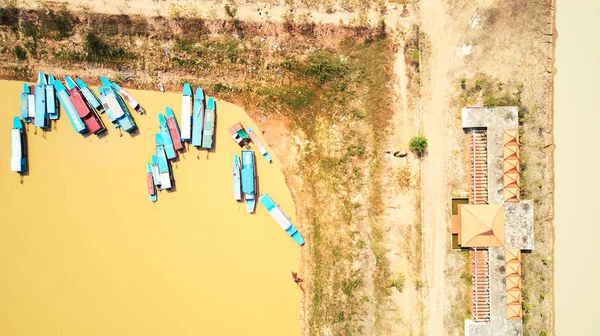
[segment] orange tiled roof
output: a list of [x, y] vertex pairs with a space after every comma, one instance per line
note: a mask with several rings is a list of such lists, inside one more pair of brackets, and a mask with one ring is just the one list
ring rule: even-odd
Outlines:
[[459, 205], [459, 214], [461, 222], [460, 237], [460, 245], [463, 247], [497, 247], [504, 246], [504, 210], [502, 205], [496, 204], [484, 204], [480, 205]]

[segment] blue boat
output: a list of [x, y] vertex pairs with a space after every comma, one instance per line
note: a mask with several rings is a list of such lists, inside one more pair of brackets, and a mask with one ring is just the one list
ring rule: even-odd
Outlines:
[[13, 127], [11, 133], [11, 145], [12, 149], [11, 158], [11, 171], [16, 172], [22, 173], [27, 170], [26, 163], [26, 150], [25, 135], [23, 125], [20, 118], [15, 116], [13, 120]]
[[137, 126], [129, 110], [119, 95], [115, 92], [113, 87], [110, 81], [106, 77], [102, 76], [101, 80], [103, 88], [104, 98], [107, 106], [111, 111], [113, 118], [117, 120], [120, 126], [124, 131], [129, 132], [136, 130]]
[[57, 120], [59, 116], [58, 101], [57, 103], [56, 92], [53, 84], [54, 82], [54, 78], [52, 75], [48, 75], [48, 81], [46, 87], [46, 107], [48, 116], [50, 120]]
[[159, 124], [159, 130], [162, 140], [166, 154], [167, 159], [173, 159], [176, 157], [176, 153], [173, 144], [168, 128], [167, 123], [165, 116], [161, 113], [158, 114]]
[[45, 128], [48, 126], [48, 121], [46, 99], [46, 86], [47, 84], [45, 75], [42, 71], [38, 75], [38, 81], [35, 87], [34, 93], [35, 105], [35, 111], [34, 124], [36, 127]]
[[160, 179], [158, 163], [158, 157], [157, 159], [156, 155], [152, 155], [151, 164], [153, 179], [155, 186], [159, 187], [161, 183], [160, 184]]
[[193, 110], [192, 121], [192, 145], [197, 147], [201, 147], [202, 143], [202, 136], [204, 117], [205, 106], [204, 105], [204, 94], [202, 88], [197, 88], [195, 93]]
[[215, 123], [216, 113], [215, 106], [215, 102], [213, 98], [209, 97], [207, 101], [207, 104], [205, 112], [204, 122], [204, 126], [202, 139], [202, 148], [211, 149], [213, 145], [213, 140]]
[[102, 86], [98, 86], [98, 91], [100, 95], [100, 101], [103, 106], [102, 110], [105, 112], [109, 120], [113, 126], [117, 129], [121, 127], [119, 122], [114, 116], [111, 110], [106, 101], [106, 96], [104, 93], [104, 89]]
[[244, 194], [244, 200], [246, 204], [247, 209], [249, 213], [253, 213], [255, 210], [256, 201], [255, 174], [255, 160], [254, 151], [250, 150], [243, 150], [241, 154], [242, 158], [242, 167], [241, 172], [242, 180], [242, 190]]
[[29, 97], [30, 91], [29, 87], [26, 82], [25, 84], [24, 82], [23, 92], [21, 93], [20, 100], [20, 115], [24, 122], [30, 122], [28, 109], [29, 111]]
[[262, 205], [266, 208], [269, 213], [285, 232], [301, 246], [304, 245], [304, 241], [301, 235], [293, 225], [291, 221], [285, 214], [281, 209], [272, 199], [268, 194], [263, 194], [259, 200]]
[[252, 128], [253, 127], [248, 127], [247, 131], [248, 135], [252, 141], [259, 149], [259, 151], [268, 162], [271, 163], [272, 161], [271, 157], [262, 143]]
[[88, 130], [85, 125], [79, 116], [69, 97], [69, 95], [66, 89], [62, 83], [58, 80], [54, 80], [53, 84], [56, 90], [57, 95], [63, 109], [67, 115], [74, 129], [79, 133], [84, 133]]
[[234, 153], [233, 166], [233, 190], [234, 200], [238, 201], [242, 201], [241, 184], [240, 165], [240, 161], [238, 155]]
[[172, 185], [171, 184], [169, 165], [165, 152], [163, 139], [160, 134], [155, 134], [156, 149], [156, 153], [158, 168], [159, 169], [160, 187], [162, 189], [170, 189]]
[[147, 163], [147, 175], [146, 173], [147, 181], [147, 185], [149, 197], [151, 202], [156, 202], [157, 198], [156, 189], [153, 178], [152, 170], [151, 165], [150, 163]]
[[115, 83], [113, 82], [111, 83], [116, 93], [124, 100], [138, 113], [142, 115], [146, 113], [146, 112], [137, 100], [136, 100], [125, 90]]
[[77, 78], [76, 79], [75, 81], [85, 99], [88, 103], [91, 106], [96, 110], [101, 110], [103, 107], [100, 101], [93, 92], [81, 79]]
[[180, 121], [181, 137], [183, 142], [189, 142], [192, 137], [191, 123], [192, 119], [192, 97], [193, 93], [191, 88], [188, 83], [184, 83], [182, 95], [182, 109]]

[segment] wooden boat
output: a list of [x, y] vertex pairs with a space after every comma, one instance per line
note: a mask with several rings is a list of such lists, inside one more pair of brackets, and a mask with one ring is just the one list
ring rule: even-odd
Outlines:
[[171, 137], [167, 124], [167, 121], [165, 117], [162, 113], [158, 113], [159, 125], [159, 132], [162, 138], [163, 145], [166, 153], [166, 157], [169, 159], [174, 159], [176, 156], [176, 154]]
[[162, 189], [169, 189], [172, 187], [171, 182], [169, 166], [164, 147], [162, 136], [159, 134], [155, 134], [156, 149], [156, 153], [158, 168], [159, 169], [160, 187]]
[[48, 75], [48, 79], [46, 87], [46, 107], [49, 119], [52, 120], [57, 120], [59, 116], [59, 111], [55, 88], [53, 82], [54, 84], [54, 78], [52, 75]]
[[202, 138], [202, 148], [211, 149], [213, 145], [213, 141], [215, 122], [216, 117], [215, 102], [213, 98], [209, 97], [207, 100], [207, 104], [205, 112], [204, 122], [204, 126]]
[[105, 126], [97, 114], [95, 110], [87, 103], [77, 85], [69, 76], [65, 77], [65, 82], [69, 93], [70, 99], [78, 114], [81, 119], [86, 126], [89, 132], [97, 134], [105, 130]]
[[155, 186], [159, 187], [161, 183], [160, 182], [160, 178], [158, 164], [158, 159], [156, 155], [152, 155], [151, 164], [152, 171], [153, 177], [154, 182]]
[[74, 129], [79, 133], [84, 133], [88, 130], [85, 125], [77, 113], [70, 99], [68, 92], [61, 82], [55, 79], [53, 83], [59, 100]]
[[102, 85], [103, 87], [104, 99], [113, 116], [118, 122], [120, 126], [124, 131], [129, 132], [136, 130], [137, 126], [129, 110], [120, 96], [115, 92], [113, 87], [110, 81], [106, 77], [102, 76], [101, 79]]
[[11, 145], [12, 149], [11, 158], [11, 171], [21, 173], [26, 172], [27, 168], [26, 163], [26, 154], [25, 131], [23, 125], [19, 117], [15, 116], [13, 119], [13, 127], [11, 133]]
[[247, 133], [243, 127], [241, 123], [236, 123], [228, 129], [229, 134], [230, 134], [236, 143], [241, 147], [245, 146], [250, 140], [250, 139]]
[[264, 206], [272, 217], [289, 236], [300, 245], [304, 245], [304, 241], [301, 235], [293, 225], [290, 219], [285, 214], [281, 209], [272, 199], [268, 194], [264, 194], [259, 199], [260, 203]]
[[202, 88], [197, 88], [194, 99], [192, 121], [192, 145], [197, 147], [201, 147], [202, 143], [202, 135], [205, 109], [204, 94]]
[[99, 85], [98, 90], [100, 97], [100, 101], [103, 106], [102, 111], [106, 113], [106, 115], [113, 126], [117, 129], [121, 127], [119, 122], [114, 116], [111, 110], [106, 101], [106, 97], [104, 89], [101, 85], [100, 87]]
[[184, 83], [182, 95], [182, 108], [180, 121], [181, 127], [181, 140], [187, 142], [191, 141], [192, 135], [191, 129], [192, 97], [193, 91], [188, 83]]
[[172, 110], [170, 107], [166, 107], [166, 113], [167, 125], [171, 138], [173, 145], [175, 150], [179, 150], [183, 149], [183, 142], [182, 144], [179, 128], [176, 120]]
[[31, 122], [35, 117], [35, 88], [34, 84], [29, 86], [28, 105], [28, 117]]
[[88, 104], [94, 109], [99, 111], [103, 109], [103, 106], [100, 101], [93, 92], [86, 84], [85, 82], [78, 78], [76, 78], [75, 81], [80, 90]]
[[238, 201], [242, 201], [241, 184], [240, 165], [240, 161], [238, 155], [236, 154], [234, 155], [233, 164], [233, 190], [234, 200]]
[[258, 137], [253, 130], [251, 126], [248, 129], [248, 134], [253, 143], [255, 143], [259, 150], [259, 151], [263, 156], [269, 163], [273, 161], [272, 160], [266, 149]]
[[20, 100], [20, 115], [24, 122], [30, 122], [29, 115], [29, 95], [30, 93], [29, 86], [25, 83], [23, 87], [23, 92], [21, 93]]
[[136, 99], [135, 99], [125, 90], [115, 83], [113, 81], [112, 85], [115, 90], [121, 97], [124, 100], [138, 113], [142, 115], [144, 115], [146, 112]]
[[34, 101], [35, 111], [34, 124], [36, 127], [45, 128], [48, 126], [48, 121], [46, 99], [46, 86], [47, 84], [45, 75], [42, 71], [38, 75], [38, 81], [36, 85], [35, 84]]
[[244, 199], [247, 209], [249, 213], [253, 213], [255, 211], [256, 199], [256, 188], [255, 183], [256, 179], [255, 174], [255, 160], [254, 151], [250, 150], [243, 150], [241, 154], [242, 158], [242, 167], [241, 172], [242, 190], [244, 195]]
[[157, 198], [156, 190], [153, 178], [152, 170], [151, 165], [150, 163], [147, 163], [147, 185], [149, 197], [151, 202], [156, 202]]

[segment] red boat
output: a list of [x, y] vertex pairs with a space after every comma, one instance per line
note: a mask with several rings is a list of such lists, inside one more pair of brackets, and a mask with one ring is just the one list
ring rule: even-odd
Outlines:
[[166, 109], [166, 113], [167, 125], [173, 144], [175, 150], [179, 150], [183, 149], [183, 144], [181, 138], [179, 129], [172, 110], [168, 106]]
[[77, 113], [89, 131], [90, 132], [96, 134], [106, 129], [103, 123], [96, 113], [94, 108], [89, 105], [86, 101], [83, 95], [75, 83], [68, 75], [65, 79], [70, 99]]

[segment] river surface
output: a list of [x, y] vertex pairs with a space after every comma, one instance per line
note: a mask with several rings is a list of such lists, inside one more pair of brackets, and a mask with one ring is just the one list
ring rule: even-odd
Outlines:
[[558, 37], [556, 46], [555, 109], [555, 202], [556, 206], [555, 221], [555, 289], [556, 335], [600, 335], [600, 319], [597, 314], [600, 301], [600, 264], [598, 257], [598, 247], [600, 243], [600, 218], [598, 214], [598, 193], [600, 189], [600, 98], [598, 82], [600, 78], [600, 45], [597, 40], [600, 29], [600, 2], [593, 0], [557, 0], [557, 23]]
[[[170, 105], [179, 117], [181, 105], [181, 94], [129, 90], [149, 113], [143, 116], [133, 113], [141, 133], [134, 137], [124, 133], [122, 138], [102, 114], [109, 133], [104, 137], [78, 135], [72, 128], [66, 115], [62, 114], [56, 129], [45, 134], [28, 125], [29, 171], [20, 185], [19, 175], [10, 171], [10, 132], [13, 116], [19, 114], [20, 82], [0, 81], [2, 107], [0, 113], [0, 335], [271, 335], [298, 335], [300, 331], [300, 292], [291, 279], [290, 270], [298, 268], [298, 246], [272, 219], [259, 203], [255, 215], [248, 214], [244, 205], [233, 200], [231, 175], [233, 154], [241, 151], [227, 132], [227, 128], [240, 120], [244, 126], [256, 126], [242, 109], [226, 102], [217, 101], [216, 151], [209, 153], [192, 148], [173, 164], [176, 192], [159, 192], [157, 204], [149, 202], [146, 186], [146, 163], [154, 152], [154, 137], [158, 130], [157, 114]], [[269, 193], [295, 223], [295, 211], [291, 195], [285, 183], [279, 160], [271, 153], [274, 161], [271, 165], [257, 155], [259, 191]]]

